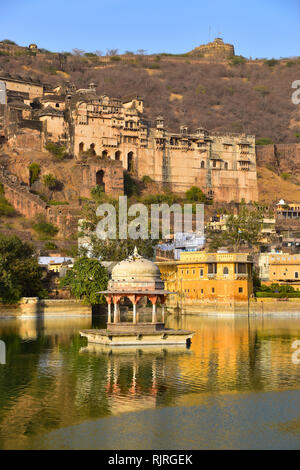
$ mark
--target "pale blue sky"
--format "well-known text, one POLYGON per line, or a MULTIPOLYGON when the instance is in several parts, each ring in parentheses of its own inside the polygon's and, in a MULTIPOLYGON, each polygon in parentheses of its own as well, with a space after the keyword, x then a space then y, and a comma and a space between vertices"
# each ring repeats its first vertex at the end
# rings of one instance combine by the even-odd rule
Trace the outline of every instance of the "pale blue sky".
POLYGON ((300 0, 216 0, 212 1, 192 0, 76 0, 0 0, 0 39, 12 39, 22 46, 34 42, 40 47, 55 51, 71 51, 74 47, 90 51, 100 50, 105 53, 107 49, 118 48, 120 52, 127 50, 145 49, 148 53, 163 52, 180 53, 185 52, 220 35, 225 41, 235 45, 236 53, 249 57, 275 57, 300 56, 299 30, 300 18, 300 0))

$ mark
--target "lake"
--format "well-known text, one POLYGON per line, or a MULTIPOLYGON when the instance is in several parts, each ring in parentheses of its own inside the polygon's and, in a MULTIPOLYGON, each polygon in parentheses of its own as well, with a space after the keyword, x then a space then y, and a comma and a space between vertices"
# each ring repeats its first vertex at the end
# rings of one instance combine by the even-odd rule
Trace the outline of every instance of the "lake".
POLYGON ((292 362, 293 341, 300 339, 300 317, 279 316, 229 317, 187 315, 179 318, 168 316, 167 326, 196 330, 190 347, 118 347, 114 349, 101 346, 90 352, 85 339, 79 336, 79 330, 94 327, 104 327, 104 317, 88 318, 84 317, 31 319, 0 319, 0 338, 6 344, 6 364, 0 364, 0 449, 259 449, 300 449, 300 366, 292 362))

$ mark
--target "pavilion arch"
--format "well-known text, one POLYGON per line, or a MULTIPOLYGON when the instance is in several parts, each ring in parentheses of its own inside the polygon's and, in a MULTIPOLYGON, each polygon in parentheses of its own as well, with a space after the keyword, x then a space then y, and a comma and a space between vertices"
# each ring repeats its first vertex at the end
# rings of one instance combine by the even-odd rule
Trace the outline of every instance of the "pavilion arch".
POLYGON ((104 177, 105 173, 104 170, 101 169, 96 172, 96 185, 102 188, 105 193, 105 186, 104 177))
POLYGON ((129 173, 133 173, 134 168, 133 161, 133 153, 134 152, 130 151, 127 156, 127 170, 129 173))

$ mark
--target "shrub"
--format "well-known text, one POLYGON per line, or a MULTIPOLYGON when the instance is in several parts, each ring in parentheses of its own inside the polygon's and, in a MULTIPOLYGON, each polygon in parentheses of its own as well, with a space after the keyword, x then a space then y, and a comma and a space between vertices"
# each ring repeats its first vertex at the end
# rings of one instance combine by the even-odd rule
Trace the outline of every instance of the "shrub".
POLYGON ((110 59, 112 61, 120 61, 121 59, 121 57, 119 56, 111 56, 110 59))
POLYGON ((129 197, 133 196, 134 195, 139 195, 140 193, 140 189, 138 183, 128 172, 124 171, 124 193, 129 197))
POLYGON ((51 242, 46 242, 44 246, 45 249, 48 250, 57 249, 57 245, 54 243, 50 241, 51 242))
POLYGON ((96 200, 97 201, 101 200, 105 194, 105 192, 103 188, 101 186, 97 185, 95 187, 90 190, 92 198, 96 200))
POLYGON ((38 163, 34 163, 34 162, 30 164, 28 168, 29 169, 30 177, 30 185, 31 185, 38 179, 40 172, 40 166, 38 163))
POLYGON ((142 178, 142 180, 143 184, 148 185, 152 183, 153 181, 151 177, 147 175, 144 175, 142 178))
POLYGON ((283 180, 287 180, 290 179, 291 175, 289 173, 285 172, 282 172, 284 173, 280 173, 282 174, 280 175, 283 180))
POLYGON ((50 142, 49 142, 45 145, 45 149, 51 153, 53 157, 57 160, 63 160, 67 155, 66 148, 62 145, 57 144, 50 142))
POLYGON ((56 178, 52 175, 54 174, 49 173, 49 174, 44 175, 43 179, 43 183, 48 189, 53 190, 56 188, 57 182, 56 178))
POLYGON ((152 63, 154 64, 150 64, 149 66, 146 66, 146 68, 153 69, 160 69, 160 65, 156 63, 152 63))
POLYGON ((0 216, 11 216, 15 215, 15 209, 11 206, 3 195, 0 195, 0 216))
POLYGON ((268 60, 267 60, 263 63, 266 65, 270 67, 272 67, 276 66, 279 62, 279 61, 273 58, 268 60))
POLYGON ((49 204, 54 206, 63 205, 69 205, 69 202, 67 201, 62 201, 52 200, 48 202, 50 203, 49 204))
POLYGON ((8 39, 5 39, 1 41, 2 43, 10 45, 18 46, 18 45, 17 43, 13 41, 8 39))
POLYGON ((246 61, 246 59, 242 56, 233 56, 229 58, 229 64, 234 66, 237 65, 243 65, 246 61))
POLYGON ((258 85, 253 88, 253 89, 258 92, 263 96, 267 96, 265 95, 269 94, 269 92, 267 88, 263 85, 258 85))
POLYGON ((257 140, 256 138, 256 143, 257 147, 259 145, 270 145, 275 143, 271 140, 273 139, 267 138, 258 138, 257 140))
POLYGON ((33 229, 43 238, 53 237, 58 233, 59 229, 51 223, 47 222, 43 219, 40 218, 40 219, 37 223, 33 225, 33 229))
POLYGON ((193 202, 206 202, 206 197, 202 190, 199 187, 193 186, 187 191, 186 192, 186 197, 188 201, 193 202))

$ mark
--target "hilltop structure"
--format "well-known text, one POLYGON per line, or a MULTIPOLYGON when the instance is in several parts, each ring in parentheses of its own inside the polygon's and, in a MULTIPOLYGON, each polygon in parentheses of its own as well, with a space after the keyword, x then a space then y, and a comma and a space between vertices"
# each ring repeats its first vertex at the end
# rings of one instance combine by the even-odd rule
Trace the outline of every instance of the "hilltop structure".
POLYGON ((212 57, 210 58, 225 59, 234 56, 235 54, 234 46, 232 44, 224 43, 222 38, 215 38, 213 42, 208 43, 195 48, 190 54, 197 55, 207 58, 212 57))
POLYGON ((190 133, 186 125, 181 125, 178 133, 167 130, 162 116, 158 116, 154 125, 145 117, 143 99, 139 97, 123 100, 109 97, 105 94, 97 94, 95 85, 91 83, 87 89, 78 89, 69 84, 53 88, 37 83, 7 76, 0 78, 2 84, 2 103, 0 113, 2 117, 2 128, 0 123, 0 137, 16 148, 29 147, 44 151, 45 144, 52 142, 59 146, 63 145, 78 162, 86 162, 88 157, 94 157, 94 164, 83 171, 82 195, 86 196, 92 186, 98 184, 105 192, 117 195, 123 192, 122 169, 141 179, 144 175, 148 175, 155 183, 178 193, 184 192, 192 186, 199 186, 207 196, 217 201, 254 201, 258 199, 256 170, 255 139, 253 135, 211 132, 201 127, 190 133))

